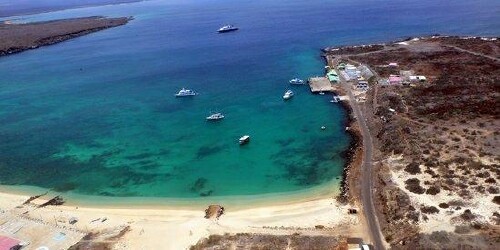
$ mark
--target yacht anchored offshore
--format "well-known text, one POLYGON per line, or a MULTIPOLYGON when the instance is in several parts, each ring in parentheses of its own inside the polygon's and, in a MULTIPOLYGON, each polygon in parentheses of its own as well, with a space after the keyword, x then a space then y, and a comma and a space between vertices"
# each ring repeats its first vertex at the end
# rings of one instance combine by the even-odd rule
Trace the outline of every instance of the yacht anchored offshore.
POLYGON ((198 94, 192 90, 183 88, 176 94, 174 95, 177 97, 181 97, 194 96, 198 94))
POLYGON ((246 135, 242 136, 239 140, 239 144, 242 145, 243 145, 249 142, 250 141, 250 137, 249 135, 246 135))
POLYGON ((289 90, 287 90, 283 96, 283 99, 286 100, 287 100, 293 97, 294 95, 293 91, 289 90))
POLYGON ((225 116, 221 113, 214 113, 209 116, 205 118, 207 119, 205 120, 211 121, 215 121, 219 120, 224 119, 225 116))
POLYGON ((239 28, 236 27, 232 25, 226 25, 222 27, 218 30, 218 33, 222 33, 234 31, 238 30, 239 28))

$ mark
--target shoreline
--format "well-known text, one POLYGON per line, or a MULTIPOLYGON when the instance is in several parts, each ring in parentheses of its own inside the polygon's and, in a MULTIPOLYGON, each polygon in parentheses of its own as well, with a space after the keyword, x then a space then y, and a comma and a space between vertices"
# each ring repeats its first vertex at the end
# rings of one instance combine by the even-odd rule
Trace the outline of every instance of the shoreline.
POLYGON ((339 193, 338 187, 340 187, 339 179, 335 178, 330 181, 319 186, 306 189, 289 192, 261 194, 257 195, 245 195, 210 197, 182 198, 156 197, 114 197, 85 195, 73 193, 64 193, 52 191, 44 188, 33 186, 20 186, 0 185, 0 194, 5 194, 17 196, 24 196, 28 197, 48 193, 36 200, 46 201, 56 196, 61 196, 65 202, 62 206, 97 208, 113 208, 120 209, 124 208, 143 209, 173 209, 199 211, 206 208, 210 204, 221 204, 225 206, 229 206, 234 210, 242 210, 252 208, 261 208, 269 206, 274 206, 287 205, 319 200, 335 198, 339 193))
POLYGON ((362 137, 359 133, 352 129, 355 125, 356 121, 353 116, 353 111, 348 101, 341 101, 340 103, 342 107, 343 107, 347 114, 347 118, 343 125, 347 128, 350 128, 345 132, 347 132, 351 140, 347 149, 342 152, 342 156, 346 161, 343 168, 341 180, 340 185, 340 192, 338 196, 338 200, 342 202, 347 202, 351 199, 349 179, 350 172, 353 167, 355 161, 356 155, 362 147, 362 137))
MULTIPOLYGON (((352 203, 353 201, 350 186, 349 181, 350 173, 353 168, 356 168, 355 164, 355 160, 358 156, 358 154, 362 148, 363 139, 360 133, 356 129, 352 129, 356 126, 356 120, 353 115, 353 110, 350 104, 350 100, 344 100, 339 102, 339 103, 346 113, 345 114, 345 118, 343 122, 343 127, 345 127, 347 133, 350 140, 349 144, 347 148, 341 152, 341 156, 345 161, 343 166, 342 171, 339 190, 339 194, 336 195, 336 200, 343 204, 352 203)), ((322 49, 323 54, 321 55, 324 60, 325 66, 328 66, 328 62, 325 53, 325 49, 322 49)), ((340 95, 344 92, 341 88, 333 93, 340 95)))
MULTIPOLYGON (((352 232, 359 232, 361 227, 359 218, 355 215, 347 216, 347 206, 339 205, 333 198, 329 198, 283 205, 277 205, 239 210, 235 210, 231 207, 226 207, 224 214, 219 219, 205 219, 203 210, 188 210, 163 208, 159 209, 113 208, 74 207, 64 205, 56 206, 39 207, 40 201, 34 200, 28 204, 22 205, 28 198, 27 196, 0 193, 0 199, 4 201, 0 205, 0 210, 3 215, 2 219, 9 222, 22 221, 34 227, 42 227, 46 230, 66 230, 68 235, 78 232, 81 236, 68 244, 72 245, 79 241, 84 235, 129 227, 128 232, 118 239, 114 239, 110 244, 114 244, 119 249, 185 249, 202 239, 214 234, 259 233, 272 235, 300 233, 306 235, 314 232, 310 231, 319 225, 325 227, 325 233, 335 232, 339 233, 352 232), (69 218, 77 218, 78 222, 72 225, 68 223, 69 218)), ((27 234, 21 230, 15 237, 35 242, 39 239, 46 239, 46 233, 41 230, 33 234, 27 234)))
MULTIPOLYGON (((10 185, 0 185, 0 194, 5 194, 23 196, 28 197, 46 193, 43 197, 38 198, 38 200, 47 200, 58 195, 62 197, 65 201, 64 206, 74 206, 92 208, 114 208, 119 209, 123 208, 144 209, 167 209, 199 211, 210 204, 220 204, 230 207, 234 210, 241 210, 253 208, 263 208, 271 206, 290 205, 313 201, 328 199, 334 199, 340 203, 345 205, 349 199, 349 184, 347 180, 349 171, 352 167, 356 153, 360 148, 362 138, 354 131, 350 129, 346 131, 350 139, 348 147, 339 154, 344 160, 342 168, 342 174, 334 177, 329 181, 314 187, 293 191, 273 193, 250 195, 218 196, 204 197, 180 198, 158 197, 113 197, 72 193, 57 192, 49 189, 35 186, 22 185, 18 186, 10 185)), ((345 112, 345 118, 342 123, 344 127, 351 127, 355 122, 350 105, 344 101, 340 102, 345 112)))
MULTIPOLYGON (((161 209, 198 210, 203 209, 210 204, 222 204, 236 210, 242 210, 252 208, 264 208, 270 206, 274 206, 295 204, 332 198, 344 205, 348 204, 350 198, 348 177, 350 169, 353 167, 355 157, 361 146, 362 137, 354 130, 350 129, 345 131, 349 139, 349 144, 344 150, 340 152, 340 157, 344 160, 341 174, 322 184, 307 188, 293 191, 250 195, 215 196, 203 197, 178 198, 164 197, 130 197, 108 196, 90 195, 67 192, 57 192, 43 187, 24 185, 4 185, 0 184, 0 194, 7 194, 25 196, 33 196, 45 193, 49 193, 37 200, 47 200, 58 195, 64 199, 64 206, 74 206, 92 208, 108 208, 161 209)), ((344 118, 342 122, 343 127, 352 127, 356 122, 352 114, 352 110, 347 100, 339 102, 345 112, 344 118)))
MULTIPOLYGON (((31 196, 45 193, 46 189, 38 188, 39 192, 33 193, 37 188, 22 186, 0 186, 0 211, 7 214, 11 221, 28 219, 32 225, 42 224, 49 227, 59 227, 55 218, 79 218, 76 225, 64 224, 65 229, 76 230, 86 234, 107 229, 127 226, 131 229, 115 244, 121 249, 183 249, 195 244, 201 239, 214 234, 259 233, 272 235, 281 234, 291 235, 296 233, 303 234, 330 234, 366 236, 363 227, 364 221, 359 214, 349 215, 348 210, 352 206, 347 202, 349 198, 349 170, 355 167, 355 158, 360 146, 361 139, 354 129, 346 130, 350 140, 348 147, 340 153, 344 160, 341 176, 335 176, 330 181, 315 187, 292 192, 267 194, 252 196, 212 197, 182 200, 178 199, 156 199, 157 203, 151 197, 133 198, 119 197, 113 198, 102 196, 97 197, 87 196, 88 200, 73 199, 76 196, 62 194, 63 198, 69 197, 67 203, 57 206, 38 207, 60 193, 53 192, 25 204, 31 196), (216 220, 203 218, 203 211, 209 204, 219 204, 225 207, 225 214, 216 220), (105 218, 106 222, 95 224, 96 219, 105 218)), ((340 102, 346 113, 342 125, 350 127, 355 123, 349 103, 340 102)), ((45 238, 40 231, 34 238, 45 238)))

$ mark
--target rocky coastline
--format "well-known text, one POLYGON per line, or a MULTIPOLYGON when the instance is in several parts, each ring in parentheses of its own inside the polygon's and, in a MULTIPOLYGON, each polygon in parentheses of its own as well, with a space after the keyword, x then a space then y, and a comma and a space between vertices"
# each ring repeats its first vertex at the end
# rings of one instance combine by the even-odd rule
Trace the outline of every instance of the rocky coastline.
POLYGON ((350 192, 350 176, 353 168, 355 164, 355 159, 362 148, 362 138, 359 132, 355 129, 353 129, 355 124, 355 120, 352 114, 352 109, 346 101, 341 102, 342 107, 346 110, 347 114, 347 118, 344 123, 344 127, 348 128, 346 131, 350 138, 350 142, 348 148, 344 150, 341 154, 345 161, 342 173, 342 176, 340 186, 340 193, 337 198, 338 201, 342 203, 346 203, 350 201, 351 197, 350 192))

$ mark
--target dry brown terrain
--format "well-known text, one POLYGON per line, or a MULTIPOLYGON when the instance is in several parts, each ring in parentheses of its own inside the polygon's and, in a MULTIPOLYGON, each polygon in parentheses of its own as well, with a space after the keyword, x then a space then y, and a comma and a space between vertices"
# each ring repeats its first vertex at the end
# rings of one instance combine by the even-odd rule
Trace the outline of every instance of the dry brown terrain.
POLYGON ((334 249, 347 249, 347 244, 345 239, 333 236, 303 236, 298 234, 290 235, 251 234, 247 233, 240 233, 233 235, 212 235, 209 237, 201 240, 189 249, 196 250, 209 249, 213 250, 220 249, 291 249, 289 250, 298 249, 319 249, 329 250, 334 249))
POLYGON ((111 18, 97 16, 93 17, 77 18, 22 24, 16 24, 0 23, 0 56, 21 52, 30 49, 34 49, 43 46, 54 44, 101 30, 126 24, 131 19, 127 17, 111 18))
POLYGON ((366 64, 383 78, 393 74, 400 74, 400 70, 413 70, 415 75, 425 75, 428 81, 407 86, 380 86, 377 75, 369 80, 370 88, 363 111, 368 118, 375 147, 373 160, 380 172, 376 176, 375 200, 383 233, 387 241, 395 249, 437 248, 452 249, 462 248, 483 249, 500 249, 500 198, 498 184, 500 180, 500 154, 499 147, 500 109, 500 41, 496 39, 447 37, 433 37, 408 40, 393 44, 335 49, 327 49, 325 53, 342 57, 346 62, 366 64), (387 67, 392 62, 397 63, 399 67, 387 67))

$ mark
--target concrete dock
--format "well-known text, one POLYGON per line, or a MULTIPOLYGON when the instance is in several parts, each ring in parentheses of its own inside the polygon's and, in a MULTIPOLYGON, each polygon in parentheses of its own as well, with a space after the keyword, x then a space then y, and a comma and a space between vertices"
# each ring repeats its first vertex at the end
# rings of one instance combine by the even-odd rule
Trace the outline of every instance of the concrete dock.
POLYGON ((327 77, 313 77, 308 80, 308 82, 312 93, 327 92, 334 92, 336 89, 330 82, 327 77))

